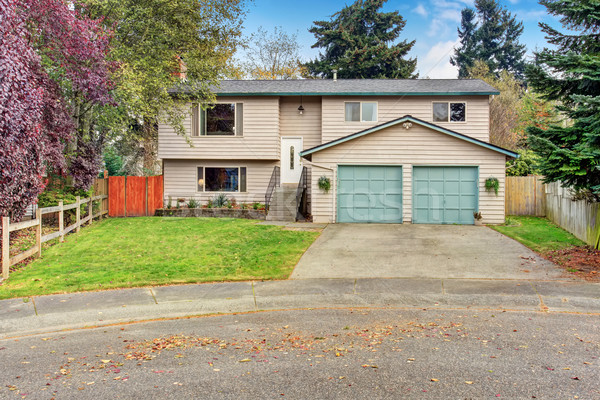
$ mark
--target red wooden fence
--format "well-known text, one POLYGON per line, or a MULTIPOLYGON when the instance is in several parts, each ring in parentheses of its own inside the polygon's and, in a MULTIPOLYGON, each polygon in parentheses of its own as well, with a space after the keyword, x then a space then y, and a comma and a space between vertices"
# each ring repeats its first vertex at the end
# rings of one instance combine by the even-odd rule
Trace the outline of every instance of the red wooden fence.
POLYGON ((150 216, 154 215, 156 209, 163 207, 163 176, 140 177, 132 176, 125 177, 115 176, 109 178, 109 217, 121 217, 150 216))

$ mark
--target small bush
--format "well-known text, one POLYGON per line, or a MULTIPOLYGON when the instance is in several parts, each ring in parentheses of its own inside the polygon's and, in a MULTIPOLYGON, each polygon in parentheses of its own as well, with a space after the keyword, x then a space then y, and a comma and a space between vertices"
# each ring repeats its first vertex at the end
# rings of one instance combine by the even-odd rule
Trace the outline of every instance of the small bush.
POLYGON ((221 193, 217 195, 211 200, 212 206, 214 208, 223 208, 228 207, 230 202, 229 201, 226 194, 222 193, 221 193))
POLYGON ((198 201, 193 198, 190 198, 187 205, 188 205, 188 208, 193 209, 198 208, 199 204, 198 201))
POLYGON ((167 209, 171 209, 172 207, 172 199, 170 195, 168 198, 167 207, 167 209))

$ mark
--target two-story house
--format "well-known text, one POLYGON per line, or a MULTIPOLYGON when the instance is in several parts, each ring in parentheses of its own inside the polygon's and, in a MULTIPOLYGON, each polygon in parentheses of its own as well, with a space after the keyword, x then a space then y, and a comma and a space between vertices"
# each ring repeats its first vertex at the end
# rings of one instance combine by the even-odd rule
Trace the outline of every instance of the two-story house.
POLYGON ((306 203, 314 222, 443 223, 474 224, 474 213, 481 212, 484 223, 503 223, 505 167, 507 157, 518 157, 515 153, 489 143, 489 100, 499 92, 481 80, 332 80, 223 81, 216 90, 217 103, 206 111, 196 104, 190 104, 190 117, 185 121, 193 147, 166 125, 159 125, 158 155, 163 161, 165 197, 195 199, 205 202, 222 192, 240 202, 263 202, 273 198, 273 193, 288 187, 295 194, 300 181, 306 178, 308 185, 306 203), (498 194, 485 188, 487 178, 497 178, 500 185, 498 194))

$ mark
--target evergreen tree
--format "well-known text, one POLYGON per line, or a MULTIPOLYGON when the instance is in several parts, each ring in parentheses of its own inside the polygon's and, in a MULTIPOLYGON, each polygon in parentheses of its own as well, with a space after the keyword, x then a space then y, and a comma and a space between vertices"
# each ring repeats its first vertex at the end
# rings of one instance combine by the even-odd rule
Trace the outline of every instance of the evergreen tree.
POLYGON ((545 130, 535 126, 528 128, 530 147, 541 156, 540 168, 547 182, 560 181, 565 185, 576 190, 589 190, 598 198, 600 194, 600 6, 597 0, 562 1, 554 0, 541 0, 540 3, 544 5, 552 15, 561 16, 561 24, 570 31, 564 34, 544 23, 539 24, 554 49, 545 48, 536 54, 536 63, 527 67, 526 74, 529 84, 543 94, 546 99, 559 101, 557 110, 565 117, 561 124, 552 125, 545 130))
POLYGON ((461 11, 461 28, 457 28, 460 41, 460 52, 455 48, 455 56, 450 58, 451 65, 459 66, 459 78, 464 78, 468 77, 469 71, 473 66, 476 59, 475 49, 476 45, 475 35, 477 24, 475 20, 476 14, 472 8, 467 7, 461 11))
POLYGON ((387 0, 358 0, 351 5, 334 14, 330 21, 315 21, 313 27, 308 30, 315 35, 317 42, 311 47, 324 49, 324 53, 320 53, 318 58, 305 64, 309 75, 324 78, 331 78, 333 74, 332 70, 337 68, 339 77, 348 79, 359 78, 416 78, 416 59, 404 59, 416 41, 397 41, 406 23, 402 16, 396 11, 386 13, 379 11, 387 0))
POLYGON ((522 81, 525 66, 524 57, 526 50, 525 46, 519 43, 519 38, 523 31, 523 22, 518 22, 514 16, 500 5, 497 0, 475 0, 475 9, 467 8, 463 9, 461 17, 461 26, 458 30, 460 46, 455 49, 454 56, 450 58, 451 64, 459 67, 459 77, 466 77, 470 68, 474 65, 475 60, 481 60, 488 64, 489 70, 498 76, 502 70, 507 71, 522 81))

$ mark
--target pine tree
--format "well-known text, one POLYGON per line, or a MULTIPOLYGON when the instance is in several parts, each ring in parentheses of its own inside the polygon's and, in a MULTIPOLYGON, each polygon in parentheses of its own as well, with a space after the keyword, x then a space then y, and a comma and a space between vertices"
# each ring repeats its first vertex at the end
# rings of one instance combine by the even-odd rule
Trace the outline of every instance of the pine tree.
POLYGON ((561 181, 564 185, 577 190, 590 190, 598 199, 600 195, 600 6, 597 0, 562 1, 554 0, 541 0, 540 3, 545 6, 551 15, 560 16, 561 25, 570 31, 564 34, 544 23, 539 24, 549 43, 555 45, 554 49, 545 48, 536 54, 536 63, 527 67, 526 76, 530 85, 544 95, 546 99, 559 101, 557 109, 564 117, 563 123, 550 126, 545 130, 535 126, 528 128, 530 147, 541 156, 540 170, 545 176, 546 182, 561 181))
POLYGON ((476 59, 475 50, 476 45, 475 34, 477 25, 475 21, 476 15, 475 11, 471 8, 466 8, 461 11, 461 28, 457 29, 460 41, 460 51, 455 50, 455 56, 450 58, 451 65, 459 66, 459 78, 466 78, 476 59))
POLYGON ((500 6, 497 0, 475 0, 475 9, 467 8, 463 9, 461 16, 461 26, 458 30, 460 46, 455 49, 454 56, 450 58, 451 63, 459 68, 459 77, 468 77, 468 71, 474 64, 475 60, 483 60, 488 66, 490 71, 499 76, 501 70, 507 71, 522 80, 525 66, 524 60, 525 46, 519 43, 519 39, 523 31, 523 22, 518 22, 512 14, 500 6))
POLYGON ((320 53, 319 57, 305 64, 309 75, 324 78, 331 78, 333 74, 332 70, 337 68, 339 77, 348 79, 359 78, 416 78, 416 59, 404 59, 416 41, 401 41, 395 44, 406 24, 402 16, 396 11, 386 13, 379 11, 387 0, 358 0, 351 5, 334 14, 330 21, 315 21, 313 27, 308 30, 315 35, 317 42, 311 47, 324 49, 324 53, 320 53))

